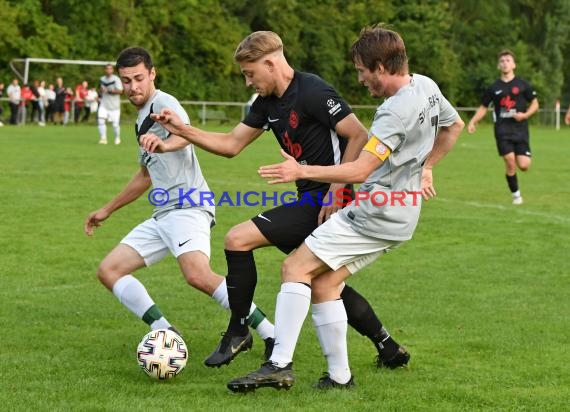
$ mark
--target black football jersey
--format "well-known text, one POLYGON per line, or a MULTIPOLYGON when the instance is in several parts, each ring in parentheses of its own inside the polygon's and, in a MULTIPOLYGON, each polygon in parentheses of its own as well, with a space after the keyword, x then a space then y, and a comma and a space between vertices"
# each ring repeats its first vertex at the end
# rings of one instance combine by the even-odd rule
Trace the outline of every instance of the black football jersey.
POLYGON ((530 84, 519 78, 516 77, 507 83, 498 78, 486 91, 481 101, 482 105, 488 107, 492 101, 494 108, 494 114, 495 130, 498 135, 507 135, 528 134, 528 124, 527 120, 519 122, 512 117, 517 112, 525 112, 530 102, 536 97, 536 93, 530 84))
MULTIPOLYGON (((335 130, 336 124, 353 112, 348 105, 329 84, 316 75, 296 71, 290 84, 282 97, 270 96, 259 96, 253 104, 249 113, 242 123, 254 128, 272 130, 281 147, 301 164, 326 166, 340 163, 347 143, 347 139, 336 134, 335 130)), ((311 192, 320 192, 325 194, 330 184, 306 180, 300 180, 296 182, 298 193, 311 192)))

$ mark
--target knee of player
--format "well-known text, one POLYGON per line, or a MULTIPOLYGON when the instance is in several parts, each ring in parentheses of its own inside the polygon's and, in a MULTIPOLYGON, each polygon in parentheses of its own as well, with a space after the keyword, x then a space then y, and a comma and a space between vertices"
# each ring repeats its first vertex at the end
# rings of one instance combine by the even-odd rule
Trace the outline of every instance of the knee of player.
POLYGON ((224 246, 226 250, 243 250, 246 244, 246 240, 244 237, 242 232, 237 228, 233 226, 228 232, 225 237, 224 242, 224 246))
POLYGON ((106 285, 110 284, 112 279, 120 277, 117 271, 113 269, 113 265, 109 262, 104 259, 100 264, 97 271, 97 277, 100 282, 106 285))
POLYGON ((184 273, 184 277, 187 283, 191 286, 196 287, 200 286, 200 277, 196 271, 185 271, 184 273))
POLYGON ((301 281, 305 279, 305 277, 300 277, 299 269, 296 269, 296 263, 295 258, 290 255, 284 260, 281 269, 281 277, 283 282, 296 282, 301 281))

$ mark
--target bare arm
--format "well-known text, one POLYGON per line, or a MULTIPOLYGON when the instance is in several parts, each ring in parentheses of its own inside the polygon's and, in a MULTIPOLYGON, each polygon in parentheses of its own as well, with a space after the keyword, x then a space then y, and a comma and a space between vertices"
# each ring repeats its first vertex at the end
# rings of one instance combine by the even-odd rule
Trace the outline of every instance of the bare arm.
POLYGON ((162 139, 154 134, 145 134, 140 136, 139 141, 139 145, 145 150, 151 153, 160 153, 173 152, 181 149, 191 144, 189 141, 177 135, 172 134, 166 139, 162 139))
MULTIPOLYGON (((352 113, 339 122, 336 126, 335 130, 339 136, 343 136, 348 139, 348 142, 341 160, 341 163, 351 162, 357 159, 367 141, 368 134, 366 129, 354 114, 352 113)), ((342 189, 348 181, 340 183, 332 183, 329 189, 331 200, 330 204, 322 206, 318 218, 318 225, 329 219, 328 218, 342 207, 344 201, 336 196, 340 193, 337 189, 342 189), (333 197, 337 197, 337 202, 333 197)))
POLYGON ((565 123, 566 125, 570 125, 570 106, 569 106, 566 113, 565 118, 565 123))
POLYGON ((488 108, 482 105, 480 105, 476 112, 468 124, 468 132, 471 134, 475 132, 477 123, 486 115, 488 108))
POLYGON ((91 213, 84 222, 84 232, 90 237, 93 233, 94 228, 101 226, 102 222, 110 216, 113 212, 139 198, 151 185, 151 180, 148 171, 145 167, 141 167, 140 169, 123 189, 120 193, 115 196, 111 201, 101 208, 91 213))
POLYGON ((152 114, 151 118, 159 123, 172 133, 181 137, 201 148, 212 153, 226 157, 233 157, 240 153, 243 149, 263 133, 263 129, 254 129, 240 122, 232 131, 227 133, 209 132, 200 129, 183 123, 179 117, 170 109, 166 108, 161 110, 160 114, 152 114))
POLYGON ((518 122, 525 120, 529 118, 538 111, 539 107, 538 99, 534 98, 528 107, 526 112, 517 112, 514 116, 515 120, 520 121, 518 122))
POLYGON ((439 161, 445 157, 455 144, 460 134, 464 127, 464 123, 459 116, 451 126, 440 128, 432 150, 425 162, 423 166, 421 187, 423 196, 426 200, 436 195, 435 189, 433 185, 433 176, 432 169, 439 161))
POLYGON ((325 166, 309 165, 300 165, 293 157, 289 155, 282 149, 281 154, 286 160, 279 164, 260 167, 258 172, 261 177, 268 179, 268 183, 272 184, 292 182, 300 179, 304 179, 323 182, 344 183, 359 183, 364 182, 371 172, 382 164, 382 160, 367 151, 361 151, 359 156, 356 160, 338 165, 325 166))

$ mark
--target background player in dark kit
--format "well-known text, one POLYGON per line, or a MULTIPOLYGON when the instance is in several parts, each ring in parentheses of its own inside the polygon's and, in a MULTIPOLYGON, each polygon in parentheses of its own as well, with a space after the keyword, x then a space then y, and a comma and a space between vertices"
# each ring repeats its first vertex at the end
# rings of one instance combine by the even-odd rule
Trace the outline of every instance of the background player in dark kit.
POLYGON ((497 147, 499 155, 503 157, 506 168, 506 177, 509 188, 512 194, 512 204, 519 205, 524 202, 520 192, 516 172, 517 168, 522 171, 527 171, 531 164, 531 156, 529 130, 527 119, 538 111, 539 105, 535 92, 529 83, 515 76, 514 71, 516 67, 514 54, 508 50, 502 50, 498 56, 498 68, 501 72, 501 76, 486 90, 479 107, 468 125, 468 133, 474 133, 476 129, 476 124, 484 117, 491 102, 494 107, 494 128, 497 147))

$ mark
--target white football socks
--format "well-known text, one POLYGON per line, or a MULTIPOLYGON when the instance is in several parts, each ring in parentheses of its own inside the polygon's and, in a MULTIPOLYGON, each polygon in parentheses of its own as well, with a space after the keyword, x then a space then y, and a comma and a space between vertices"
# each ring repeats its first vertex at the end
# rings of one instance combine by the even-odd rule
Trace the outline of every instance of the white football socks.
POLYGON ((102 140, 106 140, 106 124, 104 119, 98 119, 98 128, 101 141, 102 140))
POLYGON ((281 285, 281 290, 278 294, 276 303, 275 318, 275 335, 276 339, 274 348, 270 360, 275 363, 280 367, 284 367, 292 362, 294 350, 305 318, 306 318, 310 305, 311 297, 311 288, 304 284, 293 282, 286 282, 281 285))
POLYGON ((346 336, 347 332, 347 314, 342 299, 312 305, 312 318, 322 350, 323 354, 327 360, 328 366, 329 377, 338 383, 345 384, 350 380, 351 374, 348 361, 347 344, 346 336))
MULTIPOLYGON (((142 319, 144 314, 154 305, 154 302, 141 282, 133 276, 129 274, 120 278, 113 286, 113 294, 117 297, 120 302, 139 318, 142 319)), ((172 325, 163 317, 161 317, 150 325, 152 329, 168 328, 172 325)))

